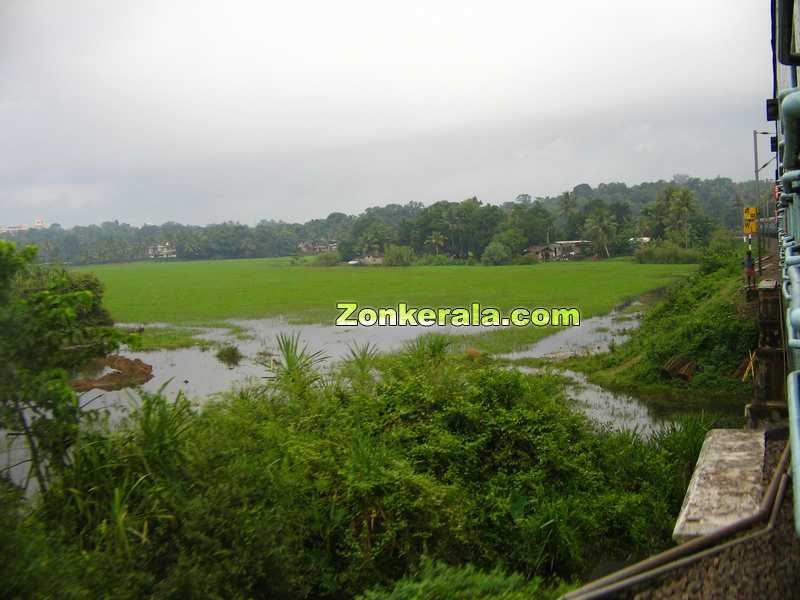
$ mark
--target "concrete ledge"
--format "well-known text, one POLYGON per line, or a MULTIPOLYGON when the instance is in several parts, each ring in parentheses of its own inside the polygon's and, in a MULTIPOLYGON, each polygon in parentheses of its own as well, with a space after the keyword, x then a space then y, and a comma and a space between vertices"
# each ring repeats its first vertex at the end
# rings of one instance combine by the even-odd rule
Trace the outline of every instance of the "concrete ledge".
POLYGON ((716 429, 706 435, 698 461, 688 487, 678 519, 673 532, 673 539, 679 543, 710 533, 724 526, 754 514, 757 510, 764 491, 763 470, 765 451, 764 431, 716 429))

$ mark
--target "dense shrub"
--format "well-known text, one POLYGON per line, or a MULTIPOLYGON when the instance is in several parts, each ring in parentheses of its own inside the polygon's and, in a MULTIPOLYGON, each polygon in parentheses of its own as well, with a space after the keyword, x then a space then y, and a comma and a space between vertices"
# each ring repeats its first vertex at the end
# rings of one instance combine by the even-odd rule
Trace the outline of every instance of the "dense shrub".
POLYGON ((496 265, 507 264, 511 259, 511 252, 504 244, 498 241, 492 241, 485 248, 481 257, 481 262, 486 265, 496 265))
POLYGON ((235 344, 229 342, 220 346, 215 353, 217 359, 228 367, 236 367, 244 357, 244 356, 235 344))
POLYGON ((673 243, 669 242, 657 243, 652 242, 639 247, 634 253, 636 260, 641 263, 688 263, 690 264, 699 263, 703 254, 702 250, 682 248, 673 243))
POLYGON ((524 254, 513 257, 512 263, 516 265, 526 265, 537 264, 539 261, 537 257, 533 254, 524 254))
POLYGON ((643 384, 666 384, 678 388, 692 388, 717 393, 746 393, 749 386, 731 375, 757 344, 757 322, 754 306, 745 302, 739 269, 735 265, 739 257, 723 254, 719 266, 711 267, 711 273, 701 272, 667 289, 663 298, 646 313, 639 329, 633 332, 630 340, 610 353, 586 359, 584 367, 590 364, 596 380, 603 385, 630 386, 639 387, 643 384), (680 379, 669 379, 663 372, 662 368, 668 360, 680 354, 695 362, 698 372, 689 384, 680 379))
POLYGON ((323 252, 316 256, 311 264, 315 266, 328 267, 338 265, 341 261, 341 257, 339 253, 334 251, 335 252, 323 252))
POLYGON ((702 257, 700 264, 700 272, 704 274, 709 274, 722 269, 726 270, 729 273, 741 273, 743 266, 743 260, 746 253, 746 248, 739 237, 733 235, 729 232, 721 231, 716 231, 702 257))
POLYGON ((415 254, 413 249, 409 246, 403 246, 388 244, 385 249, 383 265, 388 266, 409 266, 413 264, 415 260, 415 254))
MULTIPOLYGON (((526 376, 479 362, 454 359, 441 337, 430 336, 409 346, 407 352, 375 362, 381 369, 347 369, 299 390, 277 383, 231 393, 195 414, 181 397, 175 404, 148 394, 129 420, 113 432, 87 432, 74 449, 72 464, 45 498, 38 517, 53 537, 79 544, 98 581, 106 581, 103 593, 110 596, 265 598, 343 598, 394 585, 428 559, 490 570, 501 564, 509 572, 573 578, 601 557, 644 554, 666 545, 702 430, 673 433, 649 442, 632 435, 598 431, 563 403, 562 380, 556 375, 526 376)), ((427 566, 419 577, 440 589, 463 595, 475 590, 533 591, 538 582, 524 583, 519 577, 427 566)), ((411 577, 388 594, 414 590, 420 578, 411 577)))
POLYGON ((360 597, 359 600, 521 600, 558 598, 567 588, 546 589, 538 578, 528 582, 520 575, 508 575, 499 570, 483 572, 469 565, 465 567, 454 567, 426 560, 418 573, 403 579, 389 590, 373 590, 360 597))

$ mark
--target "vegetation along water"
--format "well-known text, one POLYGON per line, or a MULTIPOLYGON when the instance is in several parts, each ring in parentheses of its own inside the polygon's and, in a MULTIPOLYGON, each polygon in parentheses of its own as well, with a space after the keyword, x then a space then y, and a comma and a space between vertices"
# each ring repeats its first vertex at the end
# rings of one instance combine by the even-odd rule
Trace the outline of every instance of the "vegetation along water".
MULTIPOLYGON (((10 482, 2 485, 3 571, 12 596, 95 597, 171 597, 400 598, 422 587, 465 598, 483 589, 486 597, 553 597, 593 570, 599 559, 627 561, 670 545, 670 532, 705 432, 719 417, 700 413, 678 418, 647 436, 600 427, 570 407, 566 378, 556 368, 527 374, 449 336, 428 335, 409 342, 401 351, 378 355, 369 344, 354 346, 336 368, 323 371, 321 354, 288 334, 278 339, 276 356, 264 368, 269 380, 225 393, 199 407, 181 395, 144 394, 127 419, 112 426, 75 400, 66 376, 76 364, 43 359, 45 350, 4 337, 3 348, 12 363, 26 366, 4 381, 5 395, 40 413, 8 412, 4 428, 29 431, 39 492, 32 504, 10 482), (25 398, 12 394, 11 387, 27 390, 25 398)), ((731 365, 714 349, 721 344, 748 342, 713 316, 732 316, 734 277, 730 247, 723 247, 687 282, 674 287, 648 312, 643 327, 628 344, 598 357, 567 360, 600 377, 622 364, 639 365, 629 379, 665 386, 654 366, 672 350, 661 348, 664 329, 687 319, 681 344, 707 365, 706 376, 693 384, 699 390, 724 380, 731 365), (690 314, 711 324, 700 334, 690 314)), ((401 283, 432 304, 449 300, 429 293, 426 279, 455 273, 452 300, 481 278, 504 274, 502 293, 550 300, 570 298, 592 314, 695 269, 618 260, 548 266, 420 268, 401 270, 401 283)), ((31 339, 56 318, 66 339, 100 354, 132 338, 107 326, 110 321, 101 304, 102 288, 90 274, 34 267, 31 256, 5 244, 1 256, 10 294, 3 297, 3 319, 10 327, 24 320, 31 339)), ((125 319, 128 296, 115 287, 130 273, 128 292, 134 294, 136 278, 181 272, 190 289, 213 280, 228 312, 207 312, 212 303, 199 295, 190 320, 217 319, 251 309, 249 296, 235 293, 238 279, 265 273, 261 290, 276 290, 271 310, 282 310, 290 300, 278 282, 293 279, 310 294, 324 278, 341 277, 367 298, 384 298, 370 289, 379 281, 392 286, 391 269, 319 269, 241 261, 163 265, 125 265, 96 269, 109 290, 111 313, 125 319)), ((300 316, 327 312, 323 300, 302 299, 300 316)), ((162 299, 148 310, 179 302, 165 283, 162 299)))

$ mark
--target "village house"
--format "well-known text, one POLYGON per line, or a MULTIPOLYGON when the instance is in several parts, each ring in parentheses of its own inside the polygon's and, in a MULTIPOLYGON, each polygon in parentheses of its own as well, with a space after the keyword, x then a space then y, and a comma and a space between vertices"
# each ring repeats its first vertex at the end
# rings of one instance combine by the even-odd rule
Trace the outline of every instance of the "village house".
POLYGON ((32 226, 26 225, 22 225, 0 226, 0 234, 5 234, 14 235, 18 233, 22 233, 28 231, 32 229, 45 229, 46 227, 44 220, 40 218, 37 218, 32 226))
POLYGON ((338 240, 319 240, 317 241, 299 241, 297 244, 297 253, 303 255, 320 254, 326 252, 336 252, 338 249, 338 240))
POLYGON ((581 249, 592 244, 587 240, 565 240, 543 245, 535 245, 529 246, 525 253, 536 257, 539 261, 560 260, 567 260, 581 256, 581 249))
POLYGON ((169 242, 165 242, 165 243, 149 246, 147 250, 148 257, 151 259, 171 259, 177 257, 176 248, 169 242))

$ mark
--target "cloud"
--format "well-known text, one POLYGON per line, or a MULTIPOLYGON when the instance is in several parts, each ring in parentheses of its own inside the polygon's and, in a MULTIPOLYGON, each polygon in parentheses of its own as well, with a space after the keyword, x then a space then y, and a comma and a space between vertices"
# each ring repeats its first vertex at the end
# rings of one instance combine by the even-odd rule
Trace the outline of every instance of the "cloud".
POLYGON ((134 223, 174 220, 197 223, 230 219, 253 223, 262 217, 298 220, 390 202, 458 199, 475 194, 488 201, 505 202, 520 193, 555 194, 582 181, 666 179, 676 172, 746 178, 750 169, 749 131, 762 126, 763 100, 770 92, 769 12, 745 0, 697 3, 684 0, 658 6, 632 0, 610 3, 501 2, 483 5, 443 0, 408 6, 357 1, 272 3, 183 1, 11 1, 0 7, 0 153, 0 221, 27 222, 39 216, 68 225, 115 218, 134 223))

